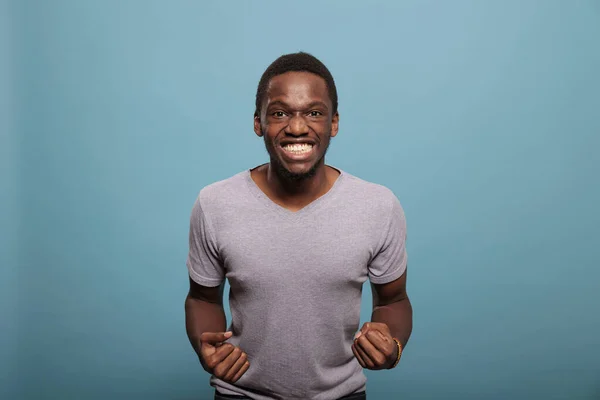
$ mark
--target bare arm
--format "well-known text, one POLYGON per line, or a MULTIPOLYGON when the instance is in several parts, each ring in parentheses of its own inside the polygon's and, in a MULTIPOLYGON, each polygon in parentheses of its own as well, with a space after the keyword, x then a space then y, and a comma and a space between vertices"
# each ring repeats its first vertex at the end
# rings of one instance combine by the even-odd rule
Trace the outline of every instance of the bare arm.
POLYGON ((216 287, 211 287, 201 286, 189 278, 190 288, 185 303, 186 331, 191 344, 195 351, 202 361, 200 352, 201 346, 200 339, 202 332, 224 332, 226 329, 226 319, 223 306, 223 299, 224 283, 216 287))
POLYGON ((220 379, 230 383, 235 383, 250 367, 247 354, 238 347, 226 342, 231 336, 231 332, 226 332, 226 319, 223 307, 223 299, 224 283, 217 287, 207 287, 199 285, 190 279, 190 289, 185 301, 186 329, 188 337, 195 351, 204 370, 220 379))
POLYGON ((393 337, 397 338, 404 349, 410 337, 412 330, 412 307, 406 291, 407 271, 401 277, 389 283, 380 285, 371 284, 373 296, 373 309, 371 321, 376 322, 384 323, 388 326, 393 337))
POLYGON ((401 354, 397 346, 392 339, 396 338, 404 349, 412 332, 412 307, 406 291, 406 272, 394 281, 384 284, 372 284, 373 302, 373 309, 371 321, 364 324, 360 331, 356 334, 352 349, 355 356, 362 367, 374 370, 391 368, 395 366, 401 354))

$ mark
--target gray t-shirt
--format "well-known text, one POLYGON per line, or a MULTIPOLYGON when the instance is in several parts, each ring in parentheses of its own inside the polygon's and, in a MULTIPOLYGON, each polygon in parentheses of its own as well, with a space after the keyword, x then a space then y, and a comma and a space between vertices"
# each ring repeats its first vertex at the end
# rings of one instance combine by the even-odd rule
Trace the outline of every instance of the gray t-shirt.
POLYGON ((387 187, 367 182, 342 171, 332 188, 324 195, 297 212, 290 211, 271 201, 253 181, 248 169, 228 179, 210 185, 202 189, 192 209, 187 265, 190 277, 201 286, 217 286, 227 278, 230 285, 231 330, 234 334, 228 341, 247 353, 250 369, 233 385, 211 376, 211 382, 222 394, 245 395, 258 400, 283 399, 334 399, 366 389, 366 377, 351 349, 354 335, 359 328, 362 285, 367 279, 376 284, 391 282, 403 274, 407 266, 405 216, 397 197, 387 187))

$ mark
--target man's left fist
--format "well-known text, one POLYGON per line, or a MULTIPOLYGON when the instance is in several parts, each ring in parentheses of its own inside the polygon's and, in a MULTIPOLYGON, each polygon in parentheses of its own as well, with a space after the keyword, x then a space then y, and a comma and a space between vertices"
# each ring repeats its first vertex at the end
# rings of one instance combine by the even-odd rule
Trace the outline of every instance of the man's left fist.
POLYGON ((398 348, 395 342, 392 338, 390 331, 387 325, 383 323, 371 322, 366 322, 356 335, 352 346, 352 350, 360 365, 364 368, 375 370, 388 369, 393 366, 398 356, 398 348))

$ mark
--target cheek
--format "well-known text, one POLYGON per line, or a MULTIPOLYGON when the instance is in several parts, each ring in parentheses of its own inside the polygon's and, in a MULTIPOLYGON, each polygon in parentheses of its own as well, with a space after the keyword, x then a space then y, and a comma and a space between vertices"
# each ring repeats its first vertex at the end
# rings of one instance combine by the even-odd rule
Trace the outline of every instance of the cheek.
POLYGON ((312 127, 315 132, 319 136, 324 140, 325 140, 325 138, 329 137, 332 132, 332 125, 333 124, 325 122, 327 123, 322 123, 313 125, 312 127))
POLYGON ((273 126, 264 126, 262 131, 263 137, 265 141, 268 145, 273 145, 276 140, 278 136, 278 131, 275 129, 273 129, 273 126))
POLYGON ((262 131, 265 136, 267 136, 272 139, 276 138, 284 129, 286 124, 282 123, 272 122, 268 122, 262 127, 262 131))

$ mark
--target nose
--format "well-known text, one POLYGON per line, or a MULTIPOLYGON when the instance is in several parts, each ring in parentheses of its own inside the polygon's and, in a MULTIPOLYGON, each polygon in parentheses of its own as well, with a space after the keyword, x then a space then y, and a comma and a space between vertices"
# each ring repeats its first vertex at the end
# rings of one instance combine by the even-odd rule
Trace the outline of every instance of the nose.
POLYGON ((298 115, 296 115, 291 117, 287 128, 286 133, 290 135, 297 136, 308 134, 308 127, 303 117, 298 115))

